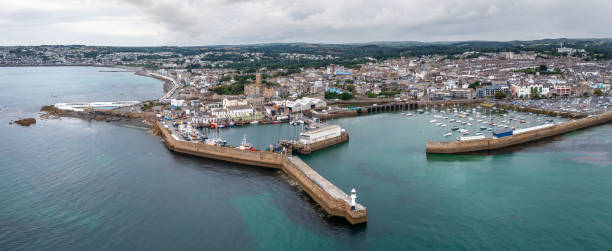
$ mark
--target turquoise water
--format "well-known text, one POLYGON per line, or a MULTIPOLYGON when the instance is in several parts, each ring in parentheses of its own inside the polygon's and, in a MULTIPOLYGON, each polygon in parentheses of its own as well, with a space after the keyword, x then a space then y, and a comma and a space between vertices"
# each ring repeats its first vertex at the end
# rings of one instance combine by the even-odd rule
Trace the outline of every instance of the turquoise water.
MULTIPOLYGON (((99 68, 75 67, 44 68, 0 68, 0 106, 8 105, 8 110, 0 111, 0 245, 3 250, 23 249, 114 250, 189 250, 193 249, 224 250, 314 250, 481 249, 612 249, 612 124, 575 132, 498 155, 466 155, 460 156, 426 155, 424 150, 427 139, 441 139, 441 129, 432 126, 425 117, 407 117, 391 113, 330 121, 347 129, 351 135, 350 142, 317 152, 303 159, 322 175, 347 192, 354 186, 358 192, 358 201, 368 208, 368 226, 352 227, 341 219, 324 217, 308 197, 291 186, 277 171, 192 157, 169 152, 158 139, 144 130, 108 123, 76 119, 40 120, 32 127, 10 126, 8 121, 17 117, 33 116, 42 104, 72 101, 141 100, 161 97, 162 82, 128 73, 101 73, 99 68)), ((294 127, 284 125, 261 125, 221 130, 221 134, 237 145, 245 132, 249 141, 263 146, 296 134, 294 127)))

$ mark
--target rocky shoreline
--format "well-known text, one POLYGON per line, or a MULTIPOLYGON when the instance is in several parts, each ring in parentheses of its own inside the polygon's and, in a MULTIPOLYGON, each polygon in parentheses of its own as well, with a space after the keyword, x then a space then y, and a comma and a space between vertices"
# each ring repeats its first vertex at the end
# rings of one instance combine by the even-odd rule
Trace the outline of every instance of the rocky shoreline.
POLYGON ((118 123, 136 127, 151 128, 153 124, 152 123, 155 119, 155 114, 150 112, 134 113, 136 112, 123 112, 111 110, 97 110, 95 109, 83 111, 75 111, 63 110, 51 105, 41 107, 40 111, 44 113, 39 116, 43 119, 58 119, 64 117, 79 118, 83 119, 118 123))

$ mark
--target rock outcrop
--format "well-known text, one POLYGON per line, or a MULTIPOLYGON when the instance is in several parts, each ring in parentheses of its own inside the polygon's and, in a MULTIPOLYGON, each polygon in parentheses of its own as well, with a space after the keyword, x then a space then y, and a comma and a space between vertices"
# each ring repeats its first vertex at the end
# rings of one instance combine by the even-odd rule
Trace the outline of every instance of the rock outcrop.
POLYGON ((18 124, 22 126, 29 126, 36 123, 36 119, 32 118, 24 118, 26 119, 22 119, 14 121, 14 123, 18 124))

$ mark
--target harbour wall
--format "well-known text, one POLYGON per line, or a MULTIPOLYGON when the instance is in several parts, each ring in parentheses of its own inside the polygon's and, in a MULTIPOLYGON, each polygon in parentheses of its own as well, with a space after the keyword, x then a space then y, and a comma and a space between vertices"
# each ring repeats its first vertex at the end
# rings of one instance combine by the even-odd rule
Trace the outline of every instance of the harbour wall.
POLYGON ((608 112, 597 115, 596 117, 589 117, 571 121, 553 126, 516 135, 509 136, 496 139, 490 138, 478 140, 443 142, 437 142, 427 141, 426 153, 441 154, 453 154, 474 152, 496 150, 525 143, 545 138, 562 134, 581 129, 587 128, 593 126, 607 123, 612 121, 612 112, 608 112))
POLYGON ((349 133, 347 132, 342 132, 340 136, 324 140, 309 144, 303 144, 297 143, 296 147, 298 152, 302 154, 310 154, 315 151, 347 141, 349 140, 349 133))
POLYGON ((265 167, 269 168, 280 169, 297 182, 308 194, 314 200, 331 215, 343 217, 351 224, 358 224, 367 222, 367 209, 358 203, 353 210, 350 204, 350 197, 316 172, 305 163, 298 157, 263 151, 261 152, 240 150, 236 148, 223 147, 177 140, 173 138, 168 130, 162 126, 159 122, 155 122, 153 133, 161 137, 164 141, 168 149, 175 152, 247 165, 265 167))

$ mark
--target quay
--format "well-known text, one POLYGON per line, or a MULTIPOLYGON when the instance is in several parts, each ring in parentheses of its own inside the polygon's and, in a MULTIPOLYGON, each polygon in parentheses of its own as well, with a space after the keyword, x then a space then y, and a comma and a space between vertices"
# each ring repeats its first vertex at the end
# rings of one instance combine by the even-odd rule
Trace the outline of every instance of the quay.
POLYGON ((176 140, 171 133, 158 121, 156 121, 152 132, 162 138, 168 149, 174 152, 237 163, 268 168, 280 169, 297 182, 311 198, 319 204, 325 211, 331 215, 345 218, 349 223, 354 225, 367 222, 367 211, 365 207, 357 203, 353 203, 352 197, 353 195, 349 196, 330 182, 321 176, 298 157, 271 152, 261 151, 247 151, 233 148, 176 140))
POLYGON ((313 130, 302 132, 299 140, 293 140, 289 141, 285 140, 280 140, 279 143, 283 146, 288 149, 292 152, 297 152, 301 154, 310 154, 315 151, 341 143, 349 140, 349 133, 342 129, 336 125, 329 125, 313 130))
POLYGON ((592 117, 587 117, 560 124, 550 126, 515 135, 498 138, 490 138, 464 141, 442 142, 436 142, 428 141, 426 147, 426 153, 433 154, 456 154, 496 150, 546 138, 602 124, 612 121, 612 112, 609 111, 592 117))

